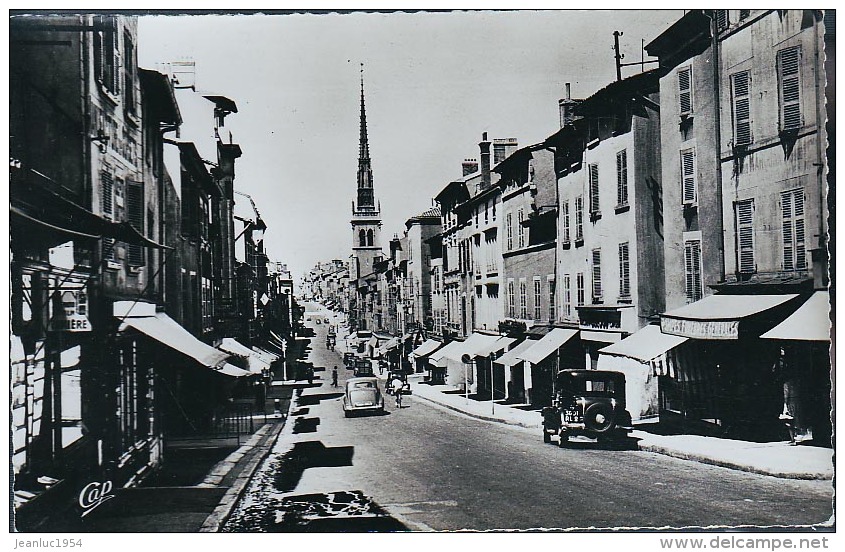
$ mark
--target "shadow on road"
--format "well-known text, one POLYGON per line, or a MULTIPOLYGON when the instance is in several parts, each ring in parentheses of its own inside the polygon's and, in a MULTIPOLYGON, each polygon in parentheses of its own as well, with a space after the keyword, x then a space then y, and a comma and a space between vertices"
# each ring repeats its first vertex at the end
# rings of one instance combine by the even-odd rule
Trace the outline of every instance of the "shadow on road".
POLYGON ((309 433, 313 433, 317 431, 317 427, 320 423, 320 417, 315 417, 307 418, 299 417, 294 420, 293 434, 309 433))
POLYGON ((335 467, 352 466, 352 460, 355 448, 351 446, 333 447, 327 447, 320 441, 305 441, 297 442, 291 450, 283 455, 274 482, 276 489, 283 492, 288 492, 295 489, 305 470, 309 468, 320 467, 335 467))
POLYGON ((613 441, 591 441, 585 440, 569 441, 563 444, 563 448, 577 450, 600 450, 623 451, 635 451, 639 450, 638 442, 640 440, 636 438, 629 438, 613 441))
POLYGON ((299 396, 297 404, 300 406, 313 406, 318 404, 324 400, 331 400, 343 397, 343 393, 336 392, 334 393, 322 393, 299 396))
POLYGON ((281 503, 282 514, 279 521, 269 529, 273 532, 304 532, 308 533, 331 532, 380 532, 409 531, 408 527, 388 514, 381 506, 358 490, 299 495, 286 497, 281 503))
POLYGON ((299 409, 292 413, 291 416, 304 416, 308 414, 309 412, 309 408, 299 408, 299 409))

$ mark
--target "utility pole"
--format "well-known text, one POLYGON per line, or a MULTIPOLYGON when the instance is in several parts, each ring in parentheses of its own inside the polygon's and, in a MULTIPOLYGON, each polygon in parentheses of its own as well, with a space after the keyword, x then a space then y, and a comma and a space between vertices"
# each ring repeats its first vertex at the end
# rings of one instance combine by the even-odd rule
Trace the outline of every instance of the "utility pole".
POLYGON ((621 68, 629 66, 640 65, 643 72, 645 71, 644 66, 650 63, 659 63, 659 60, 644 60, 644 39, 641 39, 641 62, 622 63, 622 59, 624 59, 624 54, 620 53, 619 39, 624 33, 620 31, 613 31, 614 39, 614 46, 613 46, 616 69, 617 81, 622 80, 621 72, 621 68))

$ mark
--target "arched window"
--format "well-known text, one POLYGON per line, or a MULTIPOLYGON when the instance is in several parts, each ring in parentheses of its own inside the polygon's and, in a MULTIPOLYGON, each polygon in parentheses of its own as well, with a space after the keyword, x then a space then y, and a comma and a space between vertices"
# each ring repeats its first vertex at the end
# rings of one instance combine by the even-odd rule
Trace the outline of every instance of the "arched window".
POLYGON ((367 233, 367 245, 369 246, 373 246, 373 241, 374 237, 373 230, 368 228, 367 233))
POLYGON ((366 246, 366 234, 365 230, 361 229, 359 232, 359 246, 366 246))

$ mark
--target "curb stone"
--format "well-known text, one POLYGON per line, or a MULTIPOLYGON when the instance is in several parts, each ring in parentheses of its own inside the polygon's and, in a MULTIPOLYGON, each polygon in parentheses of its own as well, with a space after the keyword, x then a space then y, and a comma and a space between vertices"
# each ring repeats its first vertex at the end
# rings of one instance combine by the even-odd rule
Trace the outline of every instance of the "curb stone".
MULTIPOLYGON (((274 428, 274 434, 269 433, 275 424, 269 424, 260 429, 248 442, 232 454, 240 454, 239 459, 245 455, 247 450, 251 450, 261 443, 267 444, 262 451, 257 452, 250 460, 242 472, 236 477, 235 481, 225 494, 215 509, 205 520, 198 532, 219 532, 221 528, 229 518, 235 506, 244 493, 247 485, 263 460, 270 454, 276 441, 284 428, 296 401, 291 399, 288 411, 280 424, 274 428), (263 435, 257 434, 266 428, 263 435)), ((233 463, 226 473, 235 467, 233 463)), ((229 461, 228 457, 224 462, 229 461)))
MULTIPOLYGON (((700 463, 784 479, 807 480, 831 480, 833 475, 821 472, 786 472, 717 459, 697 454, 684 452, 658 445, 638 445, 639 450, 663 455, 689 461, 694 461, 700 463)), ((532 425, 481 415, 466 411, 454 406, 417 394, 416 397, 450 410, 481 420, 532 429, 537 429, 538 425, 532 425)))
POLYGON ((668 448, 658 445, 638 445, 639 450, 668 456, 684 460, 693 461, 705 464, 736 470, 784 479, 807 480, 831 480, 833 475, 820 472, 785 472, 723 460, 712 458, 698 454, 688 453, 668 448))

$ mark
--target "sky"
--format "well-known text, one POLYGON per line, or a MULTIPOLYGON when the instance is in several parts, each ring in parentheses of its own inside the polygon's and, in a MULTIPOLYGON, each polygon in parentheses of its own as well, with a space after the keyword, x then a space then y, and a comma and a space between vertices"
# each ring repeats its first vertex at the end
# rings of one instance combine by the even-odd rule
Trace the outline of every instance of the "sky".
MULTIPOLYGON (((264 242, 271 260, 287 263, 297 280, 319 261, 348 258, 352 250, 351 203, 356 196, 358 159, 361 62, 363 69, 368 130, 375 194, 382 207, 382 248, 394 234, 403 234, 405 220, 428 209, 437 193, 461 174, 461 161, 479 157, 478 143, 484 131, 492 138, 516 138, 520 146, 537 143, 559 127, 558 100, 565 95, 565 83, 571 83, 572 98, 584 98, 615 80, 613 30, 624 32, 619 41, 627 63, 641 60, 641 39, 648 43, 684 14, 681 10, 543 11, 478 11, 245 15, 156 15, 139 17, 138 55, 141 68, 160 69, 162 63, 185 60, 195 61, 197 89, 233 98, 239 110, 225 121, 244 154, 236 163, 235 189, 252 196, 268 227, 264 242)), ((639 71, 639 66, 623 68, 623 77, 639 71)))

